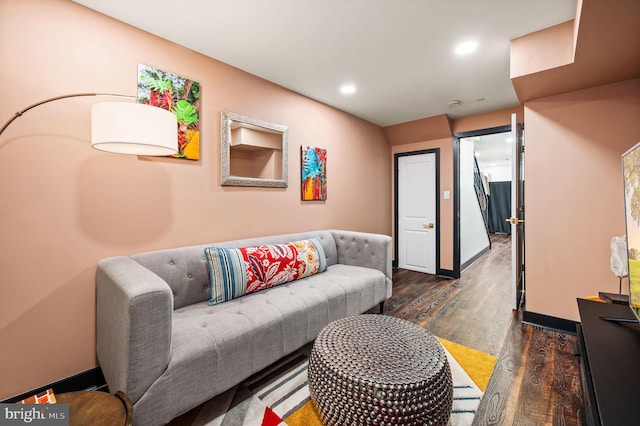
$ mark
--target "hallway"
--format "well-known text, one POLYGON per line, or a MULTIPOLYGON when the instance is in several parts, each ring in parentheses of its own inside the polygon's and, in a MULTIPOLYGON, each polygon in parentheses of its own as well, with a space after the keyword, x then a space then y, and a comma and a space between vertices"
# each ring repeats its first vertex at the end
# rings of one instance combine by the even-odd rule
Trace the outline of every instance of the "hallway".
POLYGON ((386 302, 386 314, 404 318, 420 325, 436 335, 498 357, 508 330, 515 315, 511 308, 511 287, 510 283, 511 271, 511 244, 509 235, 501 234, 492 234, 491 239, 492 249, 461 273, 461 278, 457 280, 400 269, 394 269, 394 285, 392 298, 386 302))

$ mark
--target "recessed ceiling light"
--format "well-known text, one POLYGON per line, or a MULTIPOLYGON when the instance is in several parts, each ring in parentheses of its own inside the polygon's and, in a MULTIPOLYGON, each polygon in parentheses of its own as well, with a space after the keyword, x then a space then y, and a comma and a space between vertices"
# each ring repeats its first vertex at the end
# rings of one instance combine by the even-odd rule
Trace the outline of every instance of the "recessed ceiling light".
POLYGON ((477 99, 476 98, 476 102, 484 102, 486 99, 487 98, 481 97, 477 99))
POLYGON ((464 55, 470 53, 478 48, 478 43, 474 41, 468 41, 460 44, 456 46, 455 50, 456 54, 460 55, 464 55))
POLYGON ((461 101, 457 100, 452 100, 446 105, 450 108, 456 108, 460 106, 461 105, 461 101))
POLYGON ((350 84, 345 84, 340 87, 340 93, 344 95, 350 95, 355 93, 356 92, 356 88, 354 84, 348 83, 350 84))

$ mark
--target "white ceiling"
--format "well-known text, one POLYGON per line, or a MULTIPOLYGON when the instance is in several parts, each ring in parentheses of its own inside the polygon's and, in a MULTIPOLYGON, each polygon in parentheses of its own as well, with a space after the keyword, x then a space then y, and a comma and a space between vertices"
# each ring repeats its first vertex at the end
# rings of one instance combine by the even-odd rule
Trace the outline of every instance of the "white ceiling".
POLYGON ((513 139, 510 132, 505 132, 466 138, 464 139, 474 141, 474 153, 480 169, 483 170, 498 166, 511 166, 513 143, 513 139))
POLYGON ((575 14, 576 0, 225 0, 72 0, 154 34, 204 54, 381 126, 385 126, 445 113, 454 118, 519 105, 509 76, 509 43, 511 39, 572 19, 575 14), (453 52, 457 43, 472 39, 478 42, 477 50, 466 56, 458 56, 453 52), (353 83, 358 90, 350 96, 340 95, 338 88, 345 83, 353 83), (450 100, 461 100, 460 108, 447 108, 450 100))

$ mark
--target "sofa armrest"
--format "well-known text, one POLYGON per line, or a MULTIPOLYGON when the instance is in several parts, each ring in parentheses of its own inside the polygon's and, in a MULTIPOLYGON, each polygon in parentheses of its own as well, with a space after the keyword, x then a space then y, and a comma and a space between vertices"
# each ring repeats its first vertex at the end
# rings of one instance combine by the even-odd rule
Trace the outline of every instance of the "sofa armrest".
POLYGON ((388 282, 392 282, 392 240, 390 236, 379 234, 349 231, 335 230, 330 230, 336 243, 337 251, 338 263, 343 264, 373 268, 379 270, 386 275, 388 282))
POLYGON ((97 302, 96 313, 97 353, 99 362, 108 385, 111 392, 124 391, 134 404, 167 367, 171 352, 171 327, 173 307, 173 296, 170 288, 164 280, 129 257, 112 257, 99 261, 96 274, 96 284, 97 302))

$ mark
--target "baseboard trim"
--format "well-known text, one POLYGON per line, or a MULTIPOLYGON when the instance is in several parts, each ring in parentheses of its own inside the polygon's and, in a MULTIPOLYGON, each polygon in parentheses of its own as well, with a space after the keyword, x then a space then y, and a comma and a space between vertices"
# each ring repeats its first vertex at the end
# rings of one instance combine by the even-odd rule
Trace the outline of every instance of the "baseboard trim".
MULTIPOLYGON (((458 278, 460 278, 455 276, 455 272, 451 270, 438 268, 437 267, 435 276, 440 276, 453 279, 458 278)), ((394 269, 398 269, 398 265, 397 261, 393 261, 392 264, 392 268, 394 269)))
POLYGON ((473 264, 476 261, 485 254, 490 251, 491 247, 489 244, 488 246, 483 249, 470 259, 461 265, 460 269, 463 271, 473 264))
POLYGON ((1 402, 4 403, 14 403, 33 395, 44 391, 48 389, 53 389, 54 394, 85 390, 104 390, 106 387, 106 382, 100 367, 95 368, 47 385, 13 397, 1 402))
POLYGON ((523 311, 522 322, 531 325, 571 334, 576 334, 576 326, 577 322, 561 318, 546 315, 529 311, 523 311))
POLYGON ((436 273, 436 275, 445 277, 453 279, 458 278, 460 277, 456 277, 454 272, 453 270, 443 269, 438 269, 436 273))

